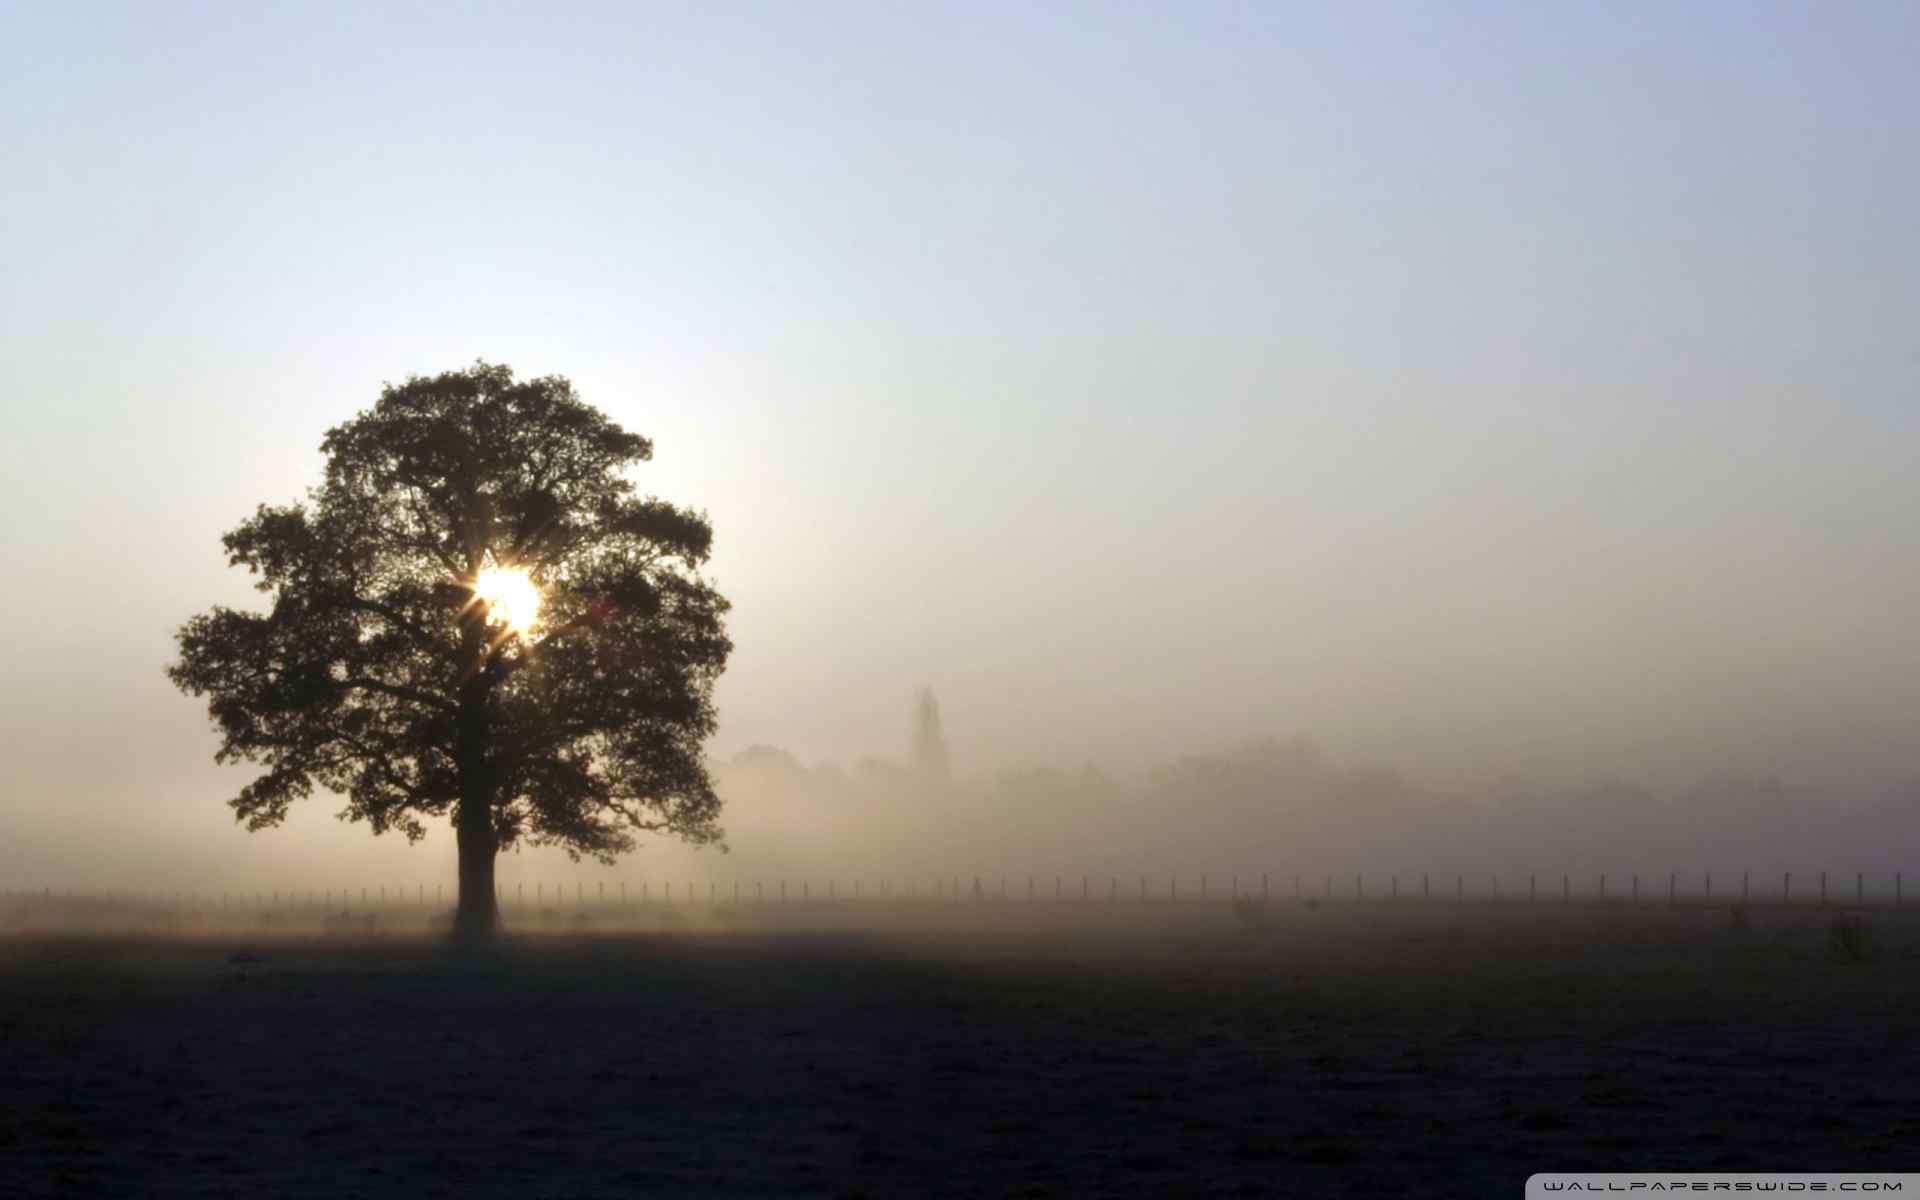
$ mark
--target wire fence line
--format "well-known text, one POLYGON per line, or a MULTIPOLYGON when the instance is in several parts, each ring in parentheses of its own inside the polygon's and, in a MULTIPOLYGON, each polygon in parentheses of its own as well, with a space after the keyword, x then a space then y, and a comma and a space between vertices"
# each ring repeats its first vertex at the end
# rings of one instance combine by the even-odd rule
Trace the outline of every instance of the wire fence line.
MULTIPOLYGON (((889 876, 669 880, 521 881, 496 885, 496 902, 504 909, 605 906, 929 903, 1178 904, 1278 902, 1380 904, 1489 903, 1615 905, 1904 905, 1904 873, 1782 873, 1762 879, 1749 870, 1717 882, 1712 872, 1669 872, 1664 875, 1533 873, 1523 876, 1450 874, 1278 873, 1213 875, 889 876)), ((325 910, 444 907, 454 900, 445 882, 333 888, 159 891, 56 887, 5 892, 8 901, 174 906, 205 910, 247 908, 325 910)))

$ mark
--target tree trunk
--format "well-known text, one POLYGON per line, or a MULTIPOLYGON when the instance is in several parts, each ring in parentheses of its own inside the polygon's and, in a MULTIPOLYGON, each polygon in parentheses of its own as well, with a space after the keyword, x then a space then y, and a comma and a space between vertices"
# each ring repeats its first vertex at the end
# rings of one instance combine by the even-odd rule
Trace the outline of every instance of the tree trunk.
POLYGON ((495 880, 497 841, 492 818, 496 787, 488 757, 488 715, 492 682, 483 670, 461 686, 455 759, 460 781, 460 797, 455 814, 459 892, 453 932, 457 940, 488 941, 497 933, 499 920, 495 880))
POLYGON ((463 798, 456 816, 456 838, 458 853, 458 902, 453 930, 456 940, 482 941, 491 939, 498 930, 498 910, 495 883, 496 842, 491 822, 491 804, 484 801, 474 804, 463 798), (477 821, 468 813, 477 814, 477 821))

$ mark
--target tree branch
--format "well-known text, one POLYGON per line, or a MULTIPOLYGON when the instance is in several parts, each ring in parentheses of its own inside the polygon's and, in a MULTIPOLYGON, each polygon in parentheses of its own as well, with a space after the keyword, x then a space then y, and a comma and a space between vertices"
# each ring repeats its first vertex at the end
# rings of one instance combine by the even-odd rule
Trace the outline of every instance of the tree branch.
POLYGON ((404 685, 387 684, 381 681, 364 677, 355 676, 335 682, 343 689, 360 689, 380 693, 429 705, 449 714, 458 713, 457 705, 440 696, 424 690, 404 685))

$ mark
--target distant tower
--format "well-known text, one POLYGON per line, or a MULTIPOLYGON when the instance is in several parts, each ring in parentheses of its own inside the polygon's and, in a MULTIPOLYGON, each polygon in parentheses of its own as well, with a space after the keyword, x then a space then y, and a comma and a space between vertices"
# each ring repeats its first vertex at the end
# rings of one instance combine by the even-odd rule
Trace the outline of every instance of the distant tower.
POLYGON ((910 758, 913 768, 923 776, 943 781, 949 777, 948 753, 942 733, 939 706, 930 688, 921 688, 916 704, 910 758))

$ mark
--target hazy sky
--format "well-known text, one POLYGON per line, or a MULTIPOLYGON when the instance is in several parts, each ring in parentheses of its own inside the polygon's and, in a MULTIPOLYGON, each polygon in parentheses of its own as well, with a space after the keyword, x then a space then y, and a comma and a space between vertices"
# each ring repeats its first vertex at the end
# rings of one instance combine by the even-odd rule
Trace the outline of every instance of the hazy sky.
POLYGON ((197 609, 251 598, 217 540, 258 502, 293 500, 318 477, 323 430, 374 402, 382 382, 488 360, 571 377, 587 399, 657 442, 642 488, 711 511, 718 542, 711 573, 736 605, 716 753, 772 742, 810 760, 902 752, 914 689, 934 687, 963 773, 1023 762, 1142 764, 1157 756, 1261 733, 1307 733, 1338 753, 1442 774, 1615 774, 1667 785, 1728 769, 1891 778, 1920 771, 1920 158, 1920 6, 1744 3, 1667 5, 710 5, 349 10, 342 6, 6 5, 0 11, 0 557, 7 564, 1 867, 83 842, 87 826, 176 829, 183 844, 234 845, 224 800, 249 776, 213 767, 205 709, 164 681, 173 628, 197 609))

